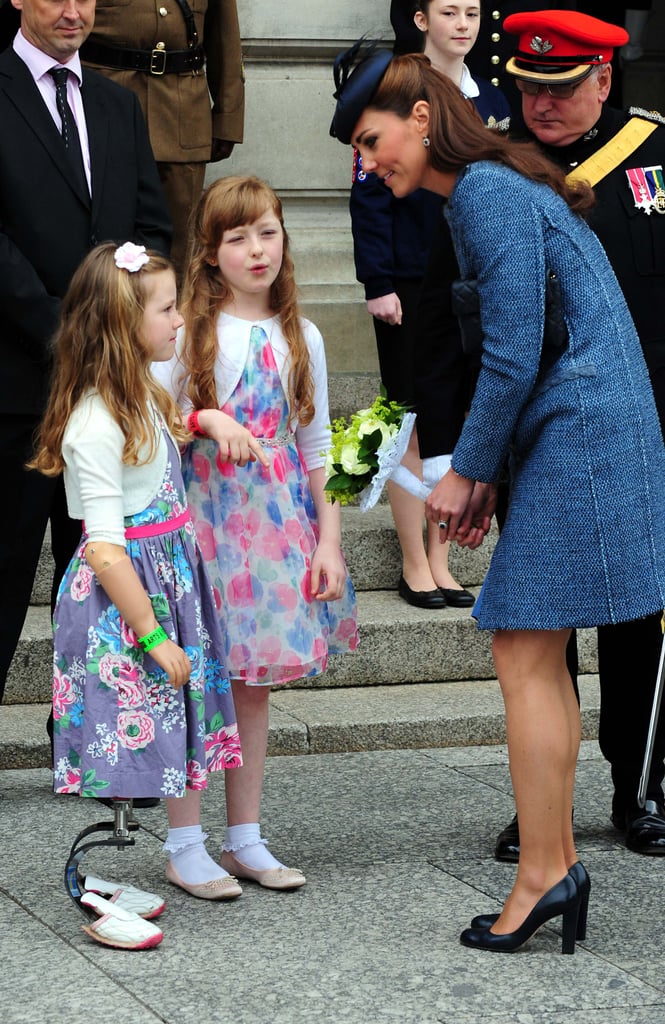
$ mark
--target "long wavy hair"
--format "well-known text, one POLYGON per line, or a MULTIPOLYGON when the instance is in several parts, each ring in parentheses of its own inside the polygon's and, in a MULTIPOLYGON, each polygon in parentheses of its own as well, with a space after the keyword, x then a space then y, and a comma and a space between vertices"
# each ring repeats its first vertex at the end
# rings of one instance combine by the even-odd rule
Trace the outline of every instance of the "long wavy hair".
POLYGON ((456 173, 470 163, 477 161, 494 161, 514 170, 531 180, 549 185, 575 212, 583 214, 594 205, 594 191, 585 183, 567 184, 563 171, 556 167, 534 143, 512 141, 501 133, 488 130, 472 105, 460 93, 450 79, 433 68, 428 58, 421 54, 407 54, 392 59, 368 104, 368 108, 391 112, 405 120, 409 117, 416 102, 425 100, 429 105, 430 115, 428 160, 435 170, 445 173, 456 173))
POLYGON ((216 181, 203 193, 195 214, 189 264, 185 279, 182 313, 185 319, 185 339, 182 354, 188 396, 195 408, 219 407, 214 372, 218 351, 217 320, 220 312, 232 298, 232 291, 224 280, 217 263, 217 253, 225 232, 254 222, 271 209, 282 226, 284 242, 282 264, 269 293, 270 310, 280 318, 281 328, 289 347, 287 404, 302 426, 308 424, 314 416, 314 388, 309 355, 298 306, 293 263, 290 255, 288 235, 284 227, 282 205, 275 192, 261 179, 251 176, 230 176, 216 181))
POLYGON ((36 454, 29 467, 53 477, 63 471, 62 441, 66 426, 76 406, 89 390, 95 390, 103 400, 124 435, 123 462, 131 465, 152 461, 158 440, 155 434, 151 406, 158 409, 169 429, 179 442, 190 437, 181 425, 176 403, 150 374, 151 355, 142 340, 143 316, 153 276, 173 268, 171 262, 155 251, 147 250, 149 261, 137 272, 117 268, 114 259, 117 243, 105 243, 90 251, 76 271, 62 303, 60 323, 54 342, 54 368, 49 402, 37 437, 36 454), (148 454, 139 461, 139 451, 145 444, 148 454))

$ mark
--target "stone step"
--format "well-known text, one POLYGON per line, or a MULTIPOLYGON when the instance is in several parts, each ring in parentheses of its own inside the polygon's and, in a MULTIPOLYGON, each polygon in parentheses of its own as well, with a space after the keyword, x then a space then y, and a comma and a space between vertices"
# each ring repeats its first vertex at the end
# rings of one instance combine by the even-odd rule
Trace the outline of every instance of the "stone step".
MULTIPOLYGON (((357 507, 347 506, 342 509, 343 548, 350 575, 358 592, 369 590, 390 590, 396 588, 401 571, 401 554, 389 506, 385 504, 380 504, 367 512, 363 512, 357 507)), ((449 564, 454 577, 465 587, 480 587, 486 574, 497 535, 494 528, 485 542, 476 552, 451 545, 449 564)))
MULTIPOLYGON (((343 693, 327 689, 311 690, 276 690, 271 693, 271 720, 268 750, 270 755, 294 755, 373 750, 432 748, 501 744, 505 742, 505 727, 500 689, 494 680, 474 680, 461 682, 431 683, 346 689, 343 693)), ((0 769, 50 767, 50 751, 45 725, 50 708, 46 703, 0 707, 0 769)), ((599 696, 597 676, 580 676, 583 739, 596 739, 598 726, 599 696)))
MULTIPOLYGON (((389 506, 384 502, 367 512, 363 512, 357 507, 349 506, 342 508, 343 547, 349 571, 357 591, 392 589, 396 587, 401 571, 401 556, 389 506)), ((476 551, 464 550, 453 544, 450 553, 450 566, 454 576, 464 586, 480 586, 487 570, 496 538, 494 530, 487 541, 476 551)), ((32 605, 49 605, 50 592, 53 569, 50 542, 47 536, 41 555, 31 601, 32 605)))
POLYGON ((331 420, 342 416, 348 416, 360 409, 370 406, 379 393, 381 384, 379 374, 375 371, 369 370, 365 372, 355 372, 333 371, 329 372, 329 401, 331 420))
MULTIPOLYGON (((376 590, 358 593, 360 643, 357 651, 349 655, 331 657, 328 669, 322 676, 297 681, 290 688, 315 690, 343 687, 364 687, 493 678, 494 674, 491 652, 491 633, 479 632, 468 610, 448 608, 442 611, 427 611, 411 607, 401 600, 395 591, 376 590)), ((29 612, 21 639, 8 676, 5 700, 6 704, 32 704, 50 701, 52 680, 52 650, 49 612, 47 607, 32 607, 29 612)), ((596 672, 596 637, 594 629, 579 632, 580 672, 596 672)))

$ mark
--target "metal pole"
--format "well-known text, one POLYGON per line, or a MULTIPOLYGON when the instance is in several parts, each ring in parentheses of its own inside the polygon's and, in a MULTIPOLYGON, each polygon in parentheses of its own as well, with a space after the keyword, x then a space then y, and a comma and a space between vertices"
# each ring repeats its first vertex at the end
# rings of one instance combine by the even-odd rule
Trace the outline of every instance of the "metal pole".
POLYGON ((661 620, 661 629, 664 635, 661 650, 656 684, 655 688, 645 754, 638 792, 638 805, 643 809, 645 805, 648 782, 652 760, 656 734, 665 679, 665 611, 661 620))

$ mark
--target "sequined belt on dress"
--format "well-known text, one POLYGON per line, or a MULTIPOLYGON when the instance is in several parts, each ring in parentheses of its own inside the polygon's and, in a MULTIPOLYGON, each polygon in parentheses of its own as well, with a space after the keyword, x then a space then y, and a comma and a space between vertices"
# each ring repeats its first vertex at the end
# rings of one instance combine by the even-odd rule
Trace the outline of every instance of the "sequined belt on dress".
POLYGON ((254 438, 263 446, 266 447, 285 446, 295 442, 295 433, 291 431, 285 431, 270 438, 262 437, 258 437, 254 438))

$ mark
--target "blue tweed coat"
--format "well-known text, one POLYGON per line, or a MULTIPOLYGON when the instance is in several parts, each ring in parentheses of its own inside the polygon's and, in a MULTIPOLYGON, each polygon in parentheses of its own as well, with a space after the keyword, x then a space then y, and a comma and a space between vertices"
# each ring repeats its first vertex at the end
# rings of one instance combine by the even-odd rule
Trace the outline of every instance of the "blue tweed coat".
POLYGON ((665 606, 665 450, 651 388, 639 341, 618 283, 596 235, 551 190, 497 164, 482 162, 468 166, 458 177, 446 211, 463 277, 478 279, 483 341, 482 365, 471 408, 454 451, 452 465, 462 475, 481 481, 495 481, 508 460, 511 480, 508 515, 475 610, 480 629, 556 629, 625 621, 656 612, 665 606), (543 334, 546 268, 556 272, 561 286, 563 310, 570 337, 568 348, 544 377, 538 377, 543 334))

